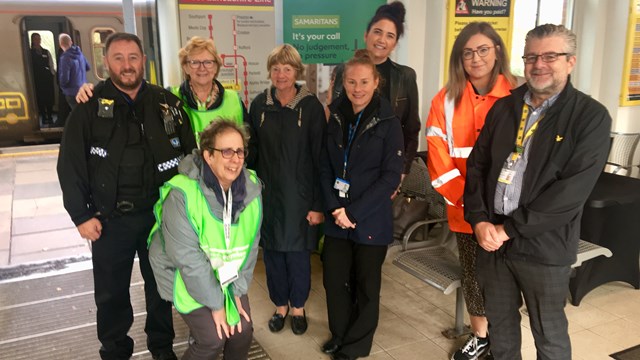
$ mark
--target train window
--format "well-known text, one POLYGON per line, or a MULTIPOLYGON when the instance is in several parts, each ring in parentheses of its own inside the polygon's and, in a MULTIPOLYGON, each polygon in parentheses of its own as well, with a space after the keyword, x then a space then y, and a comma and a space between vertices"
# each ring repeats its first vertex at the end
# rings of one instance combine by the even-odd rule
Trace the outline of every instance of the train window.
POLYGON ((96 77, 102 80, 106 79, 108 76, 108 72, 104 65, 103 60, 105 53, 105 45, 107 37, 116 31, 112 28, 94 28, 92 32, 92 41, 93 63, 94 61, 93 67, 96 77))
POLYGON ((53 69, 56 70, 57 68, 57 59, 55 55, 56 53, 55 49, 57 48, 57 42, 52 32, 48 30, 28 30, 28 37, 31 47, 31 37, 33 33, 38 33, 41 38, 41 47, 49 51, 52 56, 50 56, 51 61, 53 64, 53 69))

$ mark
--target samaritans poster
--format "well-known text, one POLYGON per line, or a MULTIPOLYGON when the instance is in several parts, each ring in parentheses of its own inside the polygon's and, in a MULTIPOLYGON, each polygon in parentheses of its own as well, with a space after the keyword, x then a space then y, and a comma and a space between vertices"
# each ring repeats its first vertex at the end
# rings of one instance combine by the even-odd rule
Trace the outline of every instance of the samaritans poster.
POLYGON ((379 6, 387 2, 383 0, 326 0, 320 1, 298 0, 283 0, 283 35, 284 42, 291 44, 298 50, 305 64, 335 64, 344 62, 353 56, 355 49, 364 48, 364 34, 367 24, 379 6))

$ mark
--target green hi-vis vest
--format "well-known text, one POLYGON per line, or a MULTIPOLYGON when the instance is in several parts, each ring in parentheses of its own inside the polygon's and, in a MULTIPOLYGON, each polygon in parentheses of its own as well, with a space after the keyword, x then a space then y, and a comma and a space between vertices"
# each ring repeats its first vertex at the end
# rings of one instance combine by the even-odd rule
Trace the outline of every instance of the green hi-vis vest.
POLYGON ((240 98, 236 91, 225 89, 221 105, 217 108, 212 110, 198 110, 190 108, 185 100, 180 93, 179 87, 171 87, 171 92, 182 100, 184 104, 183 108, 190 118, 191 125, 198 145, 200 141, 200 134, 208 124, 210 124, 214 119, 223 118, 233 120, 241 127, 243 126, 243 110, 240 98))
MULTIPOLYGON (((248 257, 259 229, 262 208, 260 197, 256 197, 241 213, 237 223, 232 223, 230 231, 230 245, 227 249, 224 237, 224 230, 223 221, 213 214, 197 180, 193 180, 182 174, 178 174, 160 188, 160 198, 154 207, 156 221, 149 235, 148 244, 150 246, 154 233, 161 230, 162 214, 162 206, 171 190, 178 190, 184 194, 187 217, 199 239, 199 246, 212 262, 216 259, 221 259, 225 264, 230 263, 240 271, 248 257)), ((204 306, 190 296, 178 269, 176 269, 175 274, 173 294, 173 302, 176 309, 181 313, 189 313, 204 306)), ((232 289, 228 283, 222 287, 228 325, 236 325, 240 320, 232 289)), ((249 170, 252 183, 257 183, 257 177, 253 171, 249 170)), ((164 239, 161 232, 159 236, 162 240, 164 249, 164 239)), ((218 271, 214 270, 216 277, 219 281, 218 271)))

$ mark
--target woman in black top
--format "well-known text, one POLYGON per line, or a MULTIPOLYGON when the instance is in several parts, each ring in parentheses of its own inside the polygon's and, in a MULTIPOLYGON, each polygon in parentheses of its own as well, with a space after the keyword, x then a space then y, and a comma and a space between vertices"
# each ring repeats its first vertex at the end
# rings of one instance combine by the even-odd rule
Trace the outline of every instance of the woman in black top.
MULTIPOLYGON (((389 101, 394 113, 401 122, 404 142, 404 163, 403 176, 409 172, 411 163, 416 154, 420 129, 418 93, 415 71, 410 67, 398 64, 390 60, 389 56, 396 46, 399 38, 404 34, 404 20, 406 11, 402 2, 397 1, 380 6, 368 24, 365 34, 365 40, 366 48, 381 77, 381 83, 379 89, 380 95, 389 101)), ((343 91, 343 66, 339 66, 333 86, 331 99, 337 99, 343 91)))

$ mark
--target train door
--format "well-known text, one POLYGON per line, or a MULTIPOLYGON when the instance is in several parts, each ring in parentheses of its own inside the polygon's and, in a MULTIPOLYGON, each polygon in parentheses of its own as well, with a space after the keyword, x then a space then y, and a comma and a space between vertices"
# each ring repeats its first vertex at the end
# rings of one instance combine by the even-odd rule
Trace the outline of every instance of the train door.
POLYGON ((23 49, 26 78, 28 82, 27 86, 33 96, 28 97, 33 100, 30 106, 36 129, 44 133, 49 132, 61 132, 64 125, 64 121, 69 112, 68 106, 60 91, 57 74, 57 63, 62 52, 58 44, 58 36, 64 32, 74 37, 75 33, 70 23, 66 17, 50 16, 25 16, 22 21, 23 49))

